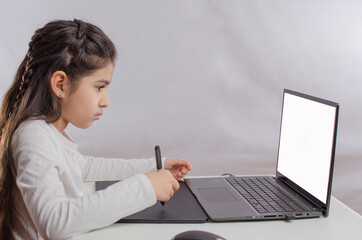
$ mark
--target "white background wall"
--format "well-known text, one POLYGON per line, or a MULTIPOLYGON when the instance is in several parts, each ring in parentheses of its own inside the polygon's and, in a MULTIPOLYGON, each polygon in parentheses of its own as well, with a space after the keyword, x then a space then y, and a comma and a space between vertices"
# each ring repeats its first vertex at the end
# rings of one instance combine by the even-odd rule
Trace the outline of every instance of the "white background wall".
POLYGON ((35 30, 51 20, 76 18, 91 22, 100 27, 114 42, 120 54, 109 90, 110 105, 101 120, 85 131, 70 127, 68 131, 79 145, 79 150, 85 154, 110 157, 137 158, 153 156, 154 145, 160 144, 164 156, 185 158, 193 163, 192 175, 205 175, 226 173, 243 174, 274 173, 277 153, 282 91, 287 88, 313 95, 340 103, 340 114, 333 195, 362 214, 362 147, 362 109, 360 105, 362 101, 362 2, 357 0, 213 0, 183 1, 111 0, 106 1, 72 0, 54 1, 40 0, 22 1, 0 0, 0 99, 5 94, 21 61, 26 53, 29 41, 35 30))

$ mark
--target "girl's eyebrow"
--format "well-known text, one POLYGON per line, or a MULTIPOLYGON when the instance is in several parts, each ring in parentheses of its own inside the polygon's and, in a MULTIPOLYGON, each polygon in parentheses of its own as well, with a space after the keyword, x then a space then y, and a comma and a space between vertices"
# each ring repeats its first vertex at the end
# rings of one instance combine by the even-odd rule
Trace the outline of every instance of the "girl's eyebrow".
POLYGON ((109 85, 110 83, 110 81, 103 79, 97 81, 98 83, 102 83, 106 85, 109 85))

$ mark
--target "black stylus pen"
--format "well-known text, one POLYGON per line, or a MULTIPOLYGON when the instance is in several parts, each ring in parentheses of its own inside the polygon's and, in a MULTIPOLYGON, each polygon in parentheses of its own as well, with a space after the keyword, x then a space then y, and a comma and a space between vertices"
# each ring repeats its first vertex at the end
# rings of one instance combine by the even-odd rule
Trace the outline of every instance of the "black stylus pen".
MULTIPOLYGON (((157 144, 155 147, 155 149, 156 165, 158 170, 162 169, 162 162, 160 148, 157 144)), ((165 202, 160 201, 160 202, 162 205, 163 207, 165 203, 165 202)))

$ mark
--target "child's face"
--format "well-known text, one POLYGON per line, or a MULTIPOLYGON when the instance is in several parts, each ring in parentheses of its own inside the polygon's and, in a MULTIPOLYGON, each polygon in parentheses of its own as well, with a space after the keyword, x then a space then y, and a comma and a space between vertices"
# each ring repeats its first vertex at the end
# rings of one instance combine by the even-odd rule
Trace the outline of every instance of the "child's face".
POLYGON ((61 102, 61 118, 66 124, 71 123, 75 126, 82 129, 87 128, 91 126, 94 120, 99 120, 102 114, 103 108, 108 107, 109 104, 107 94, 107 87, 111 81, 114 67, 113 63, 109 63, 109 64, 90 75, 86 76, 81 79, 79 84, 76 89, 70 96, 66 96, 67 92, 61 102))

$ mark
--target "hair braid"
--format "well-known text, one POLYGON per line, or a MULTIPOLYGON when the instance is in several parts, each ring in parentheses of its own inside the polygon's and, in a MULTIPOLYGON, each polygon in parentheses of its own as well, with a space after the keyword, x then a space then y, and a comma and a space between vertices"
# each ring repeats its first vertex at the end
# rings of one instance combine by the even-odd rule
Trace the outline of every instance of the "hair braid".
POLYGON ((18 94, 16 96, 16 100, 19 100, 24 94, 29 84, 29 82, 33 73, 33 71, 31 67, 31 63, 32 59, 30 49, 29 50, 26 56, 26 58, 27 58, 25 66, 25 70, 22 76, 21 77, 20 83, 19 90, 18 94))
POLYGON ((83 21, 76 19, 74 19, 74 22, 78 25, 77 38, 77 39, 84 40, 85 40, 86 36, 86 27, 87 27, 85 23, 83 21))

